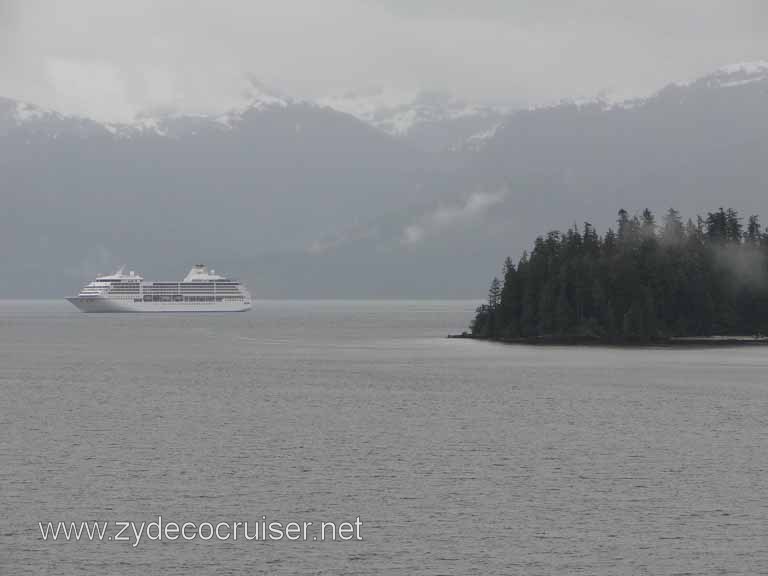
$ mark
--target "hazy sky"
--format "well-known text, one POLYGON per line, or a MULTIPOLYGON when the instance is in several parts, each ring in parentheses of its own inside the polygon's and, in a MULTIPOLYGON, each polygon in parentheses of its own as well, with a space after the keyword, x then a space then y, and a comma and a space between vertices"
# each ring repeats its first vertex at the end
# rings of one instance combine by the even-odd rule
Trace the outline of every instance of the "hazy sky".
POLYGON ((604 91, 620 98, 648 93, 671 81, 691 78, 728 63, 768 58, 768 3, 763 0, 560 0, 209 0, 0 0, 0 94, 102 119, 124 120, 147 107, 174 107, 189 111, 207 111, 226 108, 237 102, 248 75, 297 97, 319 97, 375 87, 390 91, 436 90, 450 92, 469 99, 515 103, 539 103, 570 97, 592 96, 604 91))

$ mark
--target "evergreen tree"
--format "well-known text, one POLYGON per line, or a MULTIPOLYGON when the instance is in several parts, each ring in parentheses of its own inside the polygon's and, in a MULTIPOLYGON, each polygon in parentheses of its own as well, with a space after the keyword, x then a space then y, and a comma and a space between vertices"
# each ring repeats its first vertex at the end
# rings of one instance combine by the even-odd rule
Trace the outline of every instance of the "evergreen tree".
POLYGON ((730 242, 740 242, 742 238, 742 226, 741 221, 736 210, 729 208, 726 212, 726 240, 730 242))
POLYGON ((670 208, 665 216, 663 225, 662 238, 666 243, 679 243, 683 238, 685 233, 681 217, 678 211, 672 208, 670 208))
POLYGON ((571 319, 573 315, 573 310, 568 295, 567 285, 563 282, 560 286, 557 301, 555 313, 555 327, 557 334, 565 335, 570 333, 571 323, 571 319))
POLYGON ((738 213, 732 209, 719 208, 684 224, 677 210, 669 209, 659 227, 650 209, 632 217, 623 209, 619 211, 617 233, 610 229, 602 238, 588 221, 581 230, 574 226, 564 234, 554 231, 536 239, 531 254, 524 253, 516 266, 509 257, 504 261, 502 281, 494 277, 489 290, 488 303, 478 308, 470 329, 475 336, 486 338, 573 336, 638 340, 644 341, 667 336, 724 334, 768 332, 768 247, 768 236, 762 232, 757 216, 750 216, 744 232, 738 213))
POLYGON ((519 336, 519 306, 518 283, 518 272, 510 257, 505 260, 503 271, 504 271, 504 277, 501 291, 498 316, 500 322, 503 327, 503 336, 508 337, 514 337, 519 336))
POLYGON ((757 245, 761 242, 762 236, 761 230, 761 226, 759 222, 759 217, 756 215, 751 215, 748 220, 747 230, 745 235, 745 239, 749 244, 753 245, 757 245))
POLYGON ((642 214, 641 232, 643 238, 655 238, 656 232, 656 226, 655 217, 651 211, 646 208, 642 214))
POLYGON ((492 281, 489 289, 488 300, 488 306, 492 311, 496 309, 500 303, 501 297, 501 283, 498 278, 499 277, 494 277, 492 281))
POLYGON ((628 212, 623 208, 619 210, 617 224, 618 222, 618 237, 619 241, 623 241, 626 238, 629 226, 629 221, 628 212))

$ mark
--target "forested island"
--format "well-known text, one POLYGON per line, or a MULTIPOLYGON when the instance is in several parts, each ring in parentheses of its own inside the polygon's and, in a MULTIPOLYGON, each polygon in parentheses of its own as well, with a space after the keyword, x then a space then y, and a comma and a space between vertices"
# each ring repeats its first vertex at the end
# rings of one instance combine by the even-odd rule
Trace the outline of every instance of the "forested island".
POLYGON ((509 257, 504 263, 502 279, 493 278, 487 304, 480 306, 466 336, 512 342, 577 342, 648 343, 686 337, 745 335, 757 336, 768 331, 768 234, 762 232, 758 216, 750 216, 745 225, 735 209, 720 209, 684 223, 678 211, 670 209, 659 223, 650 209, 632 217, 623 209, 618 212, 618 225, 601 236, 589 222, 564 232, 554 231, 537 238, 530 253, 524 253, 516 266, 509 257))

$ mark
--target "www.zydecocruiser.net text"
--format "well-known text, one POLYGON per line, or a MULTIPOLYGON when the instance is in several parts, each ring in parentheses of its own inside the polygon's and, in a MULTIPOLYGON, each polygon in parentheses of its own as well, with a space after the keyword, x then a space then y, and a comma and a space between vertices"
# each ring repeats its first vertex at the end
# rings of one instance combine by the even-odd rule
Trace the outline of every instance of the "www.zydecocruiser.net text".
POLYGON ((353 521, 333 522, 292 521, 288 522, 270 521, 264 516, 257 521, 183 522, 166 521, 159 515, 156 520, 139 522, 133 521, 59 521, 37 522, 42 541, 87 542, 110 542, 127 543, 136 548, 143 542, 168 541, 263 541, 343 542, 352 541, 362 541, 362 522, 359 516, 353 521))

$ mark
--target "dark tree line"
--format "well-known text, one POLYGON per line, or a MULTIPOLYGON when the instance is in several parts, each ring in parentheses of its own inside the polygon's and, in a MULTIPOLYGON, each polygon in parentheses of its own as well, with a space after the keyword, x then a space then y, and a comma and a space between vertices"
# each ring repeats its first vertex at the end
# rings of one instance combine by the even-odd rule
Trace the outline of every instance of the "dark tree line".
POLYGON ((498 339, 535 338, 571 338, 645 341, 674 336, 698 336, 768 333, 768 234, 763 233, 757 216, 750 216, 745 227, 736 210, 722 209, 684 223, 676 210, 670 209, 660 223, 647 208, 640 216, 631 217, 624 209, 618 212, 618 227, 601 237, 589 222, 563 233, 555 231, 537 239, 530 254, 525 252, 516 266, 508 257, 504 264, 502 279, 494 278, 489 291, 488 303, 478 308, 470 329, 475 337, 498 339))

